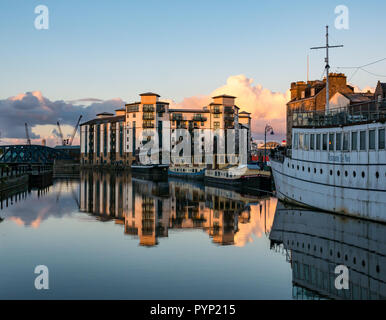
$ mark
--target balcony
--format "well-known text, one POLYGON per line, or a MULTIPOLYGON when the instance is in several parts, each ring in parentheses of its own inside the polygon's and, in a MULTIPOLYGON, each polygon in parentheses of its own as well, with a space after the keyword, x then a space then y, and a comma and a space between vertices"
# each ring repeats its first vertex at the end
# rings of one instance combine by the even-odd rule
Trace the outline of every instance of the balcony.
POLYGON ((182 114, 173 114, 172 117, 172 121, 182 121, 183 119, 183 118, 182 114))
POLYGON ((221 111, 219 107, 216 107, 212 109, 212 112, 216 114, 222 113, 221 112, 221 111))
POLYGON ((193 118, 194 121, 199 121, 203 122, 207 120, 207 118, 201 115, 194 115, 193 118))
POLYGON ((127 112, 138 112, 139 110, 139 106, 137 105, 129 105, 131 106, 127 106, 127 112))
POLYGON ((228 107, 224 107, 224 113, 231 114, 235 113, 234 112, 234 111, 233 107, 226 106, 228 107))
POLYGON ((152 105, 143 105, 143 112, 154 112, 154 106, 152 105))
POLYGON ((154 123, 150 122, 145 122, 147 121, 143 122, 143 128, 154 128, 154 123))
POLYGON ((156 107, 156 111, 157 113, 161 113, 165 112, 165 105, 163 105, 157 104, 156 107))
POLYGON ((234 117, 233 115, 225 114, 224 117, 224 121, 228 122, 232 122, 234 121, 234 117))
POLYGON ((144 113, 143 116, 143 120, 154 120, 154 114, 152 113, 144 113))

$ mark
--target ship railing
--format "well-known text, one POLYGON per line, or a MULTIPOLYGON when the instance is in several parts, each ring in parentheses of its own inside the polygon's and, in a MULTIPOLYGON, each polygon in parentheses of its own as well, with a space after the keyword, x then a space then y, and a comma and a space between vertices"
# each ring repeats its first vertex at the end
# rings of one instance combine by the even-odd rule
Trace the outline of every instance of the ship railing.
POLYGON ((352 104, 345 107, 331 108, 327 114, 325 110, 308 110, 301 108, 291 111, 293 126, 325 126, 344 125, 370 121, 378 121, 386 119, 386 99, 382 101, 373 101, 369 102, 352 104))

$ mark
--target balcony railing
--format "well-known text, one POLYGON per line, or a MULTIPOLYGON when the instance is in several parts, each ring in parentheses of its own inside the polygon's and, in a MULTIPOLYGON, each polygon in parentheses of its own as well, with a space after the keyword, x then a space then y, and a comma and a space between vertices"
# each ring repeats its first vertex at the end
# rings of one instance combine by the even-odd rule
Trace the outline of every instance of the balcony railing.
POLYGON ((234 112, 234 111, 233 107, 231 107, 227 106, 229 107, 224 107, 224 113, 233 114, 234 112))
POLYGON ((172 117, 172 121, 182 121, 183 119, 183 118, 182 114, 173 114, 172 117))
POLYGON ((154 123, 150 123, 144 122, 143 124, 143 128, 154 128, 154 123))
POLYGON ((373 121, 386 120, 386 100, 381 101, 374 101, 363 103, 353 104, 343 108, 331 108, 327 114, 324 110, 318 111, 311 111, 299 109, 291 111, 293 126, 310 126, 314 127, 327 126, 334 126, 351 124, 369 121, 373 121))
POLYGON ((154 120, 154 114, 150 113, 144 113, 143 116, 143 120, 154 120))
POLYGON ((220 108, 216 107, 217 108, 213 108, 212 112, 216 114, 222 113, 221 112, 220 108))
POLYGON ((163 105, 157 104, 156 107, 156 111, 159 113, 165 112, 165 105, 163 105))
POLYGON ((203 122, 207 120, 207 118, 201 115, 194 115, 193 118, 194 121, 199 121, 203 122))
POLYGON ((154 106, 152 105, 143 105, 143 112, 154 112, 154 106))
POLYGON ((224 115, 224 121, 231 122, 235 121, 234 120, 234 116, 232 115, 226 115, 228 114, 224 115))
POLYGON ((132 106, 127 106, 127 112, 138 112, 139 110, 139 106, 137 105, 130 105, 132 106))

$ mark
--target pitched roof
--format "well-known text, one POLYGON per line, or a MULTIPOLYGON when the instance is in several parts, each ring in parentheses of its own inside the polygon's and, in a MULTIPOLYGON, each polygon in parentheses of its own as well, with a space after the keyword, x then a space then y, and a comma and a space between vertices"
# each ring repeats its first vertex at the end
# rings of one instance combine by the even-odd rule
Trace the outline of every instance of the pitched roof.
POLYGON ((81 126, 86 125, 97 124, 115 122, 121 122, 125 121, 125 116, 114 116, 110 117, 96 118, 88 121, 81 124, 79 125, 81 126))
POLYGON ((360 103, 367 102, 372 100, 373 94, 365 93, 344 93, 338 92, 350 100, 351 103, 360 103))
POLYGON ((222 94, 224 95, 220 95, 212 97, 213 99, 222 97, 225 98, 236 98, 236 97, 228 95, 222 94))
POLYGON ((144 93, 140 94, 140 96, 155 96, 159 97, 161 96, 155 93, 149 92, 144 93))

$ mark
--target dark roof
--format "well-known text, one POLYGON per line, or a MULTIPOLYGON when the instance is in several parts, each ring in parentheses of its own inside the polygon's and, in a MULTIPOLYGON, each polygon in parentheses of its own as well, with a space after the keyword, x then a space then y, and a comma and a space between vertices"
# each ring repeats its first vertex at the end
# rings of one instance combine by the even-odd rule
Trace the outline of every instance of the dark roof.
POLYGON ((358 103, 371 101, 373 100, 372 97, 374 95, 367 93, 344 93, 338 92, 350 100, 351 103, 358 103))
POLYGON ((382 89, 382 91, 386 92, 386 83, 379 82, 382 89))
POLYGON ((157 104, 169 104, 167 105, 171 104, 169 102, 159 101, 158 100, 157 104))
POLYGON ((161 96, 155 93, 149 92, 144 93, 140 94, 140 96, 155 96, 159 97, 161 96))
POLYGON ((134 105, 140 104, 142 102, 132 102, 134 103, 129 103, 125 104, 125 106, 134 105))
POLYGON ((213 98, 213 99, 222 97, 225 98, 236 98, 236 97, 228 95, 222 94, 224 95, 219 95, 211 98, 213 98))
POLYGON ((81 124, 80 124, 81 126, 86 125, 97 124, 114 122, 118 122, 125 121, 125 116, 113 116, 111 117, 106 117, 93 119, 88 121, 81 124))
POLYGON ((207 113, 211 112, 209 110, 197 109, 169 109, 169 112, 173 113, 174 112, 184 112, 201 113, 207 113))
POLYGON ((101 113, 96 114, 96 116, 102 115, 111 116, 109 115, 113 116, 115 114, 107 112, 103 112, 101 113))
POLYGON ((114 111, 125 111, 125 108, 119 108, 121 109, 117 109, 114 111))
POLYGON ((248 114, 248 115, 252 113, 250 113, 245 111, 242 111, 238 113, 241 114, 248 114))

